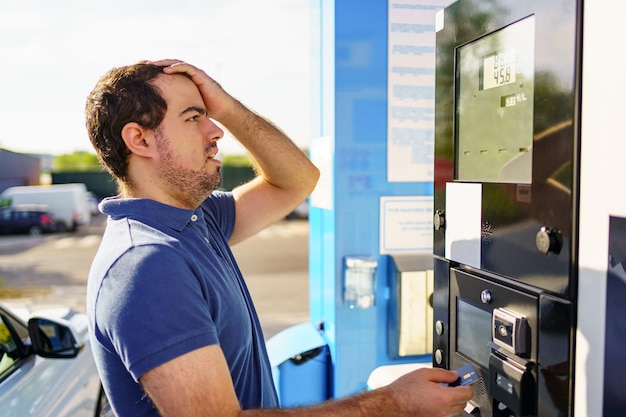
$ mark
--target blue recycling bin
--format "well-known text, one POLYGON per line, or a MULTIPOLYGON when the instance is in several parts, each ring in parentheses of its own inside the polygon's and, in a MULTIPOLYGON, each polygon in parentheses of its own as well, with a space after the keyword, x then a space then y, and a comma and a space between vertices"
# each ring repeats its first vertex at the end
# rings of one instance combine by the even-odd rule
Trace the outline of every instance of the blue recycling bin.
POLYGON ((328 346, 317 329, 310 323, 304 323, 286 329, 269 339, 266 344, 271 365, 275 384, 281 406, 285 408, 314 405, 323 402, 329 398, 330 355, 328 346))

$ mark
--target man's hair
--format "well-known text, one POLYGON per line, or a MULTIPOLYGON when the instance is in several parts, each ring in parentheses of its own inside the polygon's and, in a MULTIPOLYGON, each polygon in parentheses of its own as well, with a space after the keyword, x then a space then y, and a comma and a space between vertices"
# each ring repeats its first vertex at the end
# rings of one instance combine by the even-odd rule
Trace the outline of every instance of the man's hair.
POLYGON ((128 159, 130 152, 122 138, 122 129, 128 122, 135 122, 147 129, 156 129, 163 119, 167 109, 167 105, 160 92, 152 82, 157 76, 163 74, 163 67, 144 63, 139 63, 132 65, 113 69, 102 76, 93 90, 88 96, 86 106, 86 125, 89 138, 97 153, 100 161, 104 166, 117 180, 119 185, 129 184, 128 171, 128 159))

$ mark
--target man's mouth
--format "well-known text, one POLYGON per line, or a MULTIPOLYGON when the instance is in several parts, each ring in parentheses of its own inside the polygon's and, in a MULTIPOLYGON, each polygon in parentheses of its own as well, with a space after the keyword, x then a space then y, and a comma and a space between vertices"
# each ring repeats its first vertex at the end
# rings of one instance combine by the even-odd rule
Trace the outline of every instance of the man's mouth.
POLYGON ((219 151, 219 150, 216 144, 215 143, 211 145, 208 151, 208 157, 209 159, 213 159, 218 155, 219 151))

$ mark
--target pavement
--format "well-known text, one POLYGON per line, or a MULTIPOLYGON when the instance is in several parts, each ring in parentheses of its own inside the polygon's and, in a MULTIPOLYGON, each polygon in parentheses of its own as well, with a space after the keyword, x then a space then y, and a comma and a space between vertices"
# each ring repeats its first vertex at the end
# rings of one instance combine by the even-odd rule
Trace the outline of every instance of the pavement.
POLYGON ((4 237, 0 239, 0 253, 3 253, 20 251, 26 248, 33 246, 33 244, 38 244, 43 243, 51 239, 54 239, 54 235, 42 235, 38 236, 20 235, 15 235, 8 238, 4 237))

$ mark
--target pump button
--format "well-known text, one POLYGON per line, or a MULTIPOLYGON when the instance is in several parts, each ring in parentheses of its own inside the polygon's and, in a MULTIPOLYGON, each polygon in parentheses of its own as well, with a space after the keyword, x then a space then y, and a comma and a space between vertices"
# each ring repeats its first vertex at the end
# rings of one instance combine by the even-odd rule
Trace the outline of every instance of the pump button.
POLYGON ((436 334, 440 336, 443 335, 445 328, 443 321, 439 320, 437 320, 435 324, 435 328, 436 334))
POLYGON ((545 227, 542 227, 536 236, 536 245, 538 249, 541 253, 547 254, 551 252, 556 254, 560 253, 561 248, 562 244, 562 239, 561 235, 559 231, 555 229, 549 229, 545 227))
POLYGON ((443 361, 443 351, 442 349, 438 349, 434 352, 434 356, 436 364, 441 365, 443 361))
POLYGON ((444 228, 445 226, 445 219, 444 212, 441 210, 436 210, 434 216, 434 227, 437 231, 444 228))

